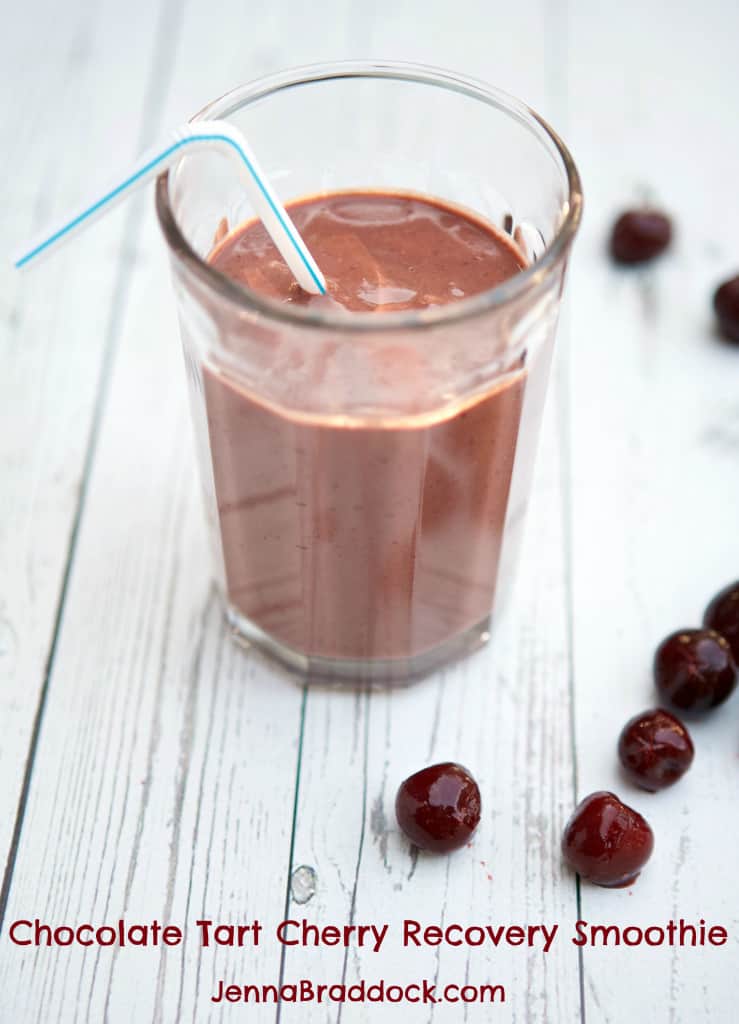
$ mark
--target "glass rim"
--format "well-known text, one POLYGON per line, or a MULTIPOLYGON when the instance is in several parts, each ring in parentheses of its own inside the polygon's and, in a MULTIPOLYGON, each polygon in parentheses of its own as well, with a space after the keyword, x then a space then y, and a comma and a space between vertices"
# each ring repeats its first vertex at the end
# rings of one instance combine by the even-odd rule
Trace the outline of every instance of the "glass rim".
POLYGON ((191 123, 213 118, 225 118, 251 103, 289 89, 318 82, 349 78, 396 80, 443 88, 484 103, 512 117, 541 141, 548 142, 561 162, 567 180, 567 195, 562 205, 563 215, 552 240, 539 259, 513 277, 478 294, 431 309, 376 313, 352 313, 288 305, 262 295, 228 277, 197 254, 184 236, 171 205, 169 191, 169 170, 157 177, 155 194, 157 215, 168 246, 190 272, 216 294, 245 311, 292 324, 296 327, 315 327, 347 333, 419 328, 459 322, 504 306, 526 293, 536 290, 552 273, 566 255, 580 222, 583 202, 581 180, 573 158, 566 145, 545 119, 520 100, 477 79, 427 65, 406 62, 365 60, 313 64, 287 69, 238 86, 209 103, 189 119, 191 123))

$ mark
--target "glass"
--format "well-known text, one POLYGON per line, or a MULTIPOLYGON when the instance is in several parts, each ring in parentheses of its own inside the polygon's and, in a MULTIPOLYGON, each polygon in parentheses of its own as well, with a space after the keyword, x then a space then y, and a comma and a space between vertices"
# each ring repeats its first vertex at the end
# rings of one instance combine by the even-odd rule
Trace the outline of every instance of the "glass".
POLYGON ((582 200, 578 173, 566 148, 550 128, 522 103, 481 83, 426 67, 379 63, 346 63, 293 70, 238 88, 201 111, 195 118, 227 118, 244 131, 282 200, 349 188, 419 192, 467 208, 511 234, 530 261, 526 270, 491 290, 436 309, 352 315, 278 304, 226 278, 206 262, 216 238, 253 215, 233 165, 218 153, 187 156, 157 183, 157 210, 170 251, 209 523, 227 615, 236 633, 312 680, 399 682, 421 675, 487 641, 508 590, 523 523, 568 253, 579 222, 582 200))

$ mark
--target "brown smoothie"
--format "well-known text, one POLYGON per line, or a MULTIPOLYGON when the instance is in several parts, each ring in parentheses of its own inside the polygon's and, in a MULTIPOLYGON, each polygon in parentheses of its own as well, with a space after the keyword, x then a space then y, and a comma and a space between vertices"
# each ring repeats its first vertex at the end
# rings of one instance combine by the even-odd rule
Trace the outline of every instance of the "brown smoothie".
MULTIPOLYGON (((413 657, 451 640, 487 618, 492 608, 523 399, 525 369, 515 367, 485 392, 425 416, 356 418, 300 414, 269 404, 237 382, 222 368, 206 365, 203 380, 228 598, 237 612, 282 645, 309 657, 373 660, 413 657)), ((405 194, 360 192, 328 194, 291 204, 290 214, 327 279, 328 296, 309 296, 298 287, 260 223, 243 224, 220 242, 209 258, 215 269, 254 290, 283 303, 382 314, 443 305, 494 287, 526 266, 522 255, 506 235, 444 203, 405 194)), ((396 353, 398 385, 408 378, 409 352, 396 353)))

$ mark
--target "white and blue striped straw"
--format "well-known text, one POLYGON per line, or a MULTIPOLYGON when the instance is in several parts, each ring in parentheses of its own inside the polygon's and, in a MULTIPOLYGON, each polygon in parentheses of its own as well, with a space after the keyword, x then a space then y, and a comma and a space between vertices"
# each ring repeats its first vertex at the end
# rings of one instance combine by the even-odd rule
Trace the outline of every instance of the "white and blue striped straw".
POLYGON ((183 150, 204 149, 220 149, 232 158, 237 158, 242 180, 256 212, 300 286, 311 294, 326 294, 326 284, 323 276, 287 212, 262 172, 243 135, 233 126, 223 121, 213 120, 186 125, 173 132, 169 139, 145 152, 123 178, 118 180, 93 201, 85 204, 59 224, 48 229, 26 246, 13 260, 14 266, 19 269, 29 266, 67 240, 76 232, 90 225, 96 218, 180 159, 183 150))

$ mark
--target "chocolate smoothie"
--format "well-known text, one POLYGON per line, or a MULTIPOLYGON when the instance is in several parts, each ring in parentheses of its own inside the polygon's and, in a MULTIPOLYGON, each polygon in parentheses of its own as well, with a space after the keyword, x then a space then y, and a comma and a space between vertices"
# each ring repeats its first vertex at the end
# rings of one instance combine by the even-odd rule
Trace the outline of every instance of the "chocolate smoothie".
MULTIPOLYGON (((445 643, 486 619, 492 608, 520 420, 526 371, 519 362, 481 394, 442 406, 437 413, 406 417, 352 417, 299 413, 267 403, 220 367, 205 365, 203 377, 214 478, 229 603, 237 612, 277 642, 306 657, 373 660, 412 657, 445 643)), ((298 287, 260 223, 249 222, 224 237, 209 259, 217 270, 267 297, 289 304, 375 314, 440 306, 494 287, 524 268, 525 260, 510 238, 458 209, 418 196, 377 192, 333 193, 291 204, 289 212, 328 281, 328 296, 309 296, 298 287)), ((382 371, 395 375, 400 389, 412 378, 414 352, 398 349, 382 371)))

